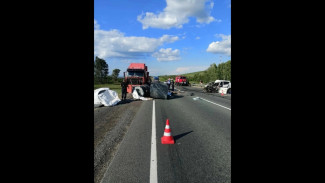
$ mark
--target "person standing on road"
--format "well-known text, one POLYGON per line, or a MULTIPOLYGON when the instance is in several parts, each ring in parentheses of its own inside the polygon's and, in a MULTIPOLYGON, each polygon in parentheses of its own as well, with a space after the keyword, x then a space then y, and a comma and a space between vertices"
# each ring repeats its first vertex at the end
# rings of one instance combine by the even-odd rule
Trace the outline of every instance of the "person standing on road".
POLYGON ((171 83, 172 87, 172 91, 174 91, 174 80, 172 78, 171 83))
POLYGON ((122 90, 122 100, 125 100, 126 99, 127 91, 127 87, 128 85, 127 80, 126 82, 124 78, 121 84, 122 90))
POLYGON ((202 84, 203 84, 201 79, 200 82, 200 86, 202 89, 202 84))
POLYGON ((170 77, 167 81, 168 91, 170 88, 170 83, 171 85, 170 77))

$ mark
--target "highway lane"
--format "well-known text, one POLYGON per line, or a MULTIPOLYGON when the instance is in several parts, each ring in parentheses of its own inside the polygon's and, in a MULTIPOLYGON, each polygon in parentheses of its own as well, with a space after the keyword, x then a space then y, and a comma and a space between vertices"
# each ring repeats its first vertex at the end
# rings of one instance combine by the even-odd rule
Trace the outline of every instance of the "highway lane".
MULTIPOLYGON (((175 89, 175 91, 179 91, 184 92, 185 95, 189 95, 194 94, 193 96, 200 97, 219 104, 229 108, 231 108, 231 94, 224 94, 222 97, 220 93, 207 93, 203 91, 203 88, 194 87, 182 86, 177 86, 175 89)), ((183 94, 184 93, 181 93, 179 94, 183 94)))
MULTIPOLYGON (((203 100, 193 100, 194 97, 203 97, 216 103, 221 103, 227 107, 231 108, 229 99, 213 96, 191 90, 192 91, 182 93, 169 100, 155 99, 155 105, 157 152, 157 176, 158 182, 230 182, 231 176, 231 110, 210 103, 203 100), (170 127, 176 143, 172 145, 167 145, 161 144, 160 140, 163 135, 167 117, 170 121, 170 127), (194 93, 193 97, 190 93, 194 93)), ((151 134, 153 101, 144 101, 134 119, 118 150, 102 180, 103 183, 108 182, 149 182, 150 177, 151 134)))
POLYGON ((110 182, 114 183, 119 182, 128 182, 132 183, 137 182, 142 183, 149 182, 150 162, 151 144, 151 132, 152 110, 152 101, 143 101, 143 102, 133 120, 124 138, 119 146, 116 154, 112 160, 101 182, 103 183, 110 182))
POLYGON ((161 138, 165 125, 166 118, 169 118, 172 134, 176 140, 176 145, 163 145, 158 143, 157 147, 158 157, 158 175, 160 182, 230 182, 230 165, 231 159, 230 155, 231 145, 231 136, 230 111, 228 110, 201 100, 193 100, 193 96, 183 96, 185 97, 165 101, 161 100, 156 103, 157 121, 157 132, 161 138))

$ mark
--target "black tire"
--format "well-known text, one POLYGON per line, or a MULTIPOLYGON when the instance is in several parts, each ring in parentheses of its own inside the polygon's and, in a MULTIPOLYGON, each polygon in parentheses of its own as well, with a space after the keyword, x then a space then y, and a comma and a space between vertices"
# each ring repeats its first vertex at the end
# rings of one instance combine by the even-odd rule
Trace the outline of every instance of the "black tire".
POLYGON ((139 96, 143 97, 144 96, 144 92, 142 87, 140 86, 136 86, 135 85, 134 90, 136 90, 139 96))
POLYGON ((149 97, 150 95, 150 86, 147 84, 143 85, 141 87, 144 93, 144 97, 149 97))
POLYGON ((231 89, 230 87, 227 91, 227 94, 231 94, 231 89))

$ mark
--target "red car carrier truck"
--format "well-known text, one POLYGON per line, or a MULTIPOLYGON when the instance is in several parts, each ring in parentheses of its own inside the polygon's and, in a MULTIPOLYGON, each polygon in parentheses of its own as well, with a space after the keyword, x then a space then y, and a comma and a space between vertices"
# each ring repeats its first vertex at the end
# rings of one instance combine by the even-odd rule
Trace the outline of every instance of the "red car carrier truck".
POLYGON ((136 89, 140 96, 156 98, 167 99, 168 92, 167 85, 158 81, 159 82, 152 82, 150 77, 149 74, 147 66, 143 63, 131 63, 124 74, 124 79, 128 82, 127 93, 132 93, 136 89))
POLYGON ((147 67, 144 63, 131 63, 127 69, 127 72, 124 72, 124 79, 129 83, 127 88, 127 92, 130 93, 132 93, 135 86, 143 86, 140 88, 149 88, 150 83, 151 81, 147 67))

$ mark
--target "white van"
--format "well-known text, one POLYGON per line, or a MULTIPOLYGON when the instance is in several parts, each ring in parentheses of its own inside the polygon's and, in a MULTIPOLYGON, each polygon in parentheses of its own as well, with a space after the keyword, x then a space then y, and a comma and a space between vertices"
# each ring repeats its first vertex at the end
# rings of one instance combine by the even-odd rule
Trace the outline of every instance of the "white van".
POLYGON ((227 94, 231 94, 231 82, 227 80, 216 80, 215 83, 219 89, 218 92, 219 93, 227 94))

